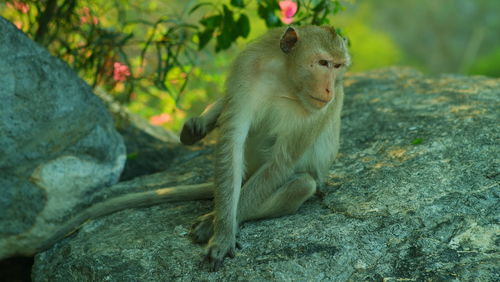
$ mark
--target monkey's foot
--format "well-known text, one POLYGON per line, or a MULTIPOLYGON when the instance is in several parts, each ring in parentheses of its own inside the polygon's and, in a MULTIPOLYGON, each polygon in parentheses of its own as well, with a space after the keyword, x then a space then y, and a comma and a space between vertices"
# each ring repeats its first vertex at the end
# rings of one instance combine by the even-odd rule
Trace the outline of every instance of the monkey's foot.
POLYGON ((208 264, 209 270, 213 272, 219 270, 222 264, 225 257, 235 258, 235 249, 239 246, 236 241, 233 235, 233 239, 226 238, 218 239, 213 237, 209 243, 208 250, 205 260, 208 264))
POLYGON ((212 237, 213 233, 213 229, 214 211, 199 217, 195 222, 191 230, 190 234, 194 242, 199 243, 206 243, 212 237))
POLYGON ((203 138, 207 135, 207 129, 203 117, 193 117, 186 121, 184 125, 181 132, 180 137, 181 142, 186 145, 190 145, 194 144, 203 138))

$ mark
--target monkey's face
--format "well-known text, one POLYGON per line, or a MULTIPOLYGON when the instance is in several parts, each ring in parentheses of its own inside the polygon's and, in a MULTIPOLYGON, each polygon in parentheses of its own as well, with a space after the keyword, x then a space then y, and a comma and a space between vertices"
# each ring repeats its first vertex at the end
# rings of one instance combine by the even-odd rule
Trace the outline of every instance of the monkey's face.
POLYGON ((332 31, 321 27, 307 27, 314 30, 298 31, 305 36, 299 37, 293 49, 289 54, 288 61, 289 77, 296 79, 291 82, 294 86, 294 93, 306 109, 313 110, 322 109, 335 100, 336 82, 343 74, 349 62, 349 57, 344 40, 332 31))
POLYGON ((339 61, 334 59, 331 55, 325 52, 319 52, 306 59, 308 63, 305 67, 301 66, 301 71, 304 72, 305 80, 305 87, 302 91, 301 95, 303 100, 315 108, 320 109, 324 107, 334 100, 335 96, 335 82, 341 68, 344 64, 339 61))

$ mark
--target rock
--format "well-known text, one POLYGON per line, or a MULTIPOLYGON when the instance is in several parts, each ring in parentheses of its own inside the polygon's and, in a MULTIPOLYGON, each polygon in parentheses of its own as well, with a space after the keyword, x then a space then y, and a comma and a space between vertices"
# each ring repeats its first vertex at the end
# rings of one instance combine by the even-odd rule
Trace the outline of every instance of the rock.
POLYGON ((136 177, 146 175, 163 171, 169 168, 174 160, 184 155, 189 154, 192 149, 181 145, 178 136, 172 132, 161 127, 149 124, 145 119, 131 112, 125 107, 116 102, 112 97, 103 90, 98 88, 95 93, 106 103, 108 110, 112 113, 116 128, 123 138, 127 149, 127 161, 120 177, 120 181, 124 181, 132 179, 136 177))
MULTIPOLYGON (((203 280, 296 281, 404 281, 499 281, 499 187, 500 173, 498 156, 500 79, 454 75, 426 76, 410 69, 391 68, 350 75, 345 82, 347 87, 343 119, 341 155, 332 167, 329 180, 318 195, 304 204, 297 214, 279 218, 245 223, 238 238, 242 246, 234 259, 226 259, 221 270, 216 273, 207 272, 202 263, 204 248, 192 243, 187 235, 194 218, 212 209, 210 202, 187 202, 123 211, 89 222, 77 233, 56 244, 53 248, 36 256, 32 275, 33 281, 102 281, 198 281, 203 280)), ((172 166, 164 175, 184 175, 177 183, 193 183, 195 175, 211 175, 209 164, 211 154, 191 159, 189 165, 172 166)))
POLYGON ((92 93, 90 88, 63 62, 53 57, 44 49, 29 39, 11 23, 0 16, 0 86, 0 188, 0 258, 16 255, 33 255, 35 247, 52 233, 55 227, 80 210, 75 207, 96 191, 117 182, 125 162, 125 149, 122 138, 116 131, 111 117, 100 100, 92 93))

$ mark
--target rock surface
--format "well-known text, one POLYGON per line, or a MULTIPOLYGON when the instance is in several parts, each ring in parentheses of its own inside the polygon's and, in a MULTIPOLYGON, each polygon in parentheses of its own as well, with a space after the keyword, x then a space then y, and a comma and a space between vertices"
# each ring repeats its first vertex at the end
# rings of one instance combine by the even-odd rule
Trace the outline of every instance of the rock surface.
MULTIPOLYGON (((332 168, 328 183, 315 198, 306 202, 296 215, 247 223, 241 229, 239 241, 243 246, 234 259, 227 259, 219 273, 208 273, 201 262, 205 249, 189 241, 188 232, 191 224, 196 217, 211 210, 211 202, 187 202, 123 211, 89 222, 76 234, 58 243, 51 249, 36 256, 32 277, 34 281, 195 281, 206 280, 283 281, 499 281, 500 189, 499 147, 500 79, 446 75, 429 77, 408 69, 393 68, 350 75, 346 80, 346 98, 343 115, 343 128, 341 154, 332 168)), ((191 183, 204 180, 210 176, 212 155, 203 150, 202 155, 174 166, 164 173, 137 179, 131 182, 144 181, 145 185, 166 178, 175 183, 191 183)), ((126 182, 114 186, 132 185, 126 182)))
POLYGON ((122 138, 116 131, 111 117, 101 101, 92 93, 90 88, 63 62, 53 57, 43 48, 37 45, 4 18, 0 17, 0 172, 0 259, 17 254, 32 255, 34 247, 51 233, 55 227, 79 210, 74 208, 95 191, 117 182, 125 161, 125 149, 122 138))
POLYGON ((172 165, 172 161, 178 157, 187 153, 194 149, 181 146, 179 138, 176 134, 163 128, 149 124, 149 122, 140 116, 131 112, 125 107, 116 102, 111 96, 101 89, 97 88, 95 92, 105 103, 109 111, 112 113, 116 128, 123 138, 127 151, 127 160, 123 171, 120 177, 120 181, 130 180, 136 177, 155 173, 166 170, 172 165))

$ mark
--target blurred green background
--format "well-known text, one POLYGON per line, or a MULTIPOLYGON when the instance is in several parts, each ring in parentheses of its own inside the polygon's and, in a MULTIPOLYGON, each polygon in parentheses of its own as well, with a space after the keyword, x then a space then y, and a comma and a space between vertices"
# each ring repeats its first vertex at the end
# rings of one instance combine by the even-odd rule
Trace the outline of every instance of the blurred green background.
MULTIPOLYGON (((39 0, 35 1, 5 1, 0 4, 0 13, 36 41, 48 48, 50 52, 66 61, 93 87, 99 87, 112 94, 132 111, 143 116, 153 124, 177 131, 187 117, 199 114, 205 106, 223 94, 225 77, 232 60, 247 43, 266 32, 269 27, 282 25, 278 0, 222 0, 200 1, 156 0, 144 1, 104 0, 89 1, 39 0), (131 72, 118 79, 112 65, 117 62, 124 65, 131 72), (44 27, 44 12, 50 11, 47 5, 57 5, 44 27)), ((353 62, 350 72, 356 72, 395 65, 413 67, 425 73, 455 73, 500 77, 500 0, 348 0, 344 1, 300 0, 297 14, 293 18, 294 24, 327 23, 335 26, 349 39, 353 62), (317 15, 327 15, 323 19, 317 15)))

